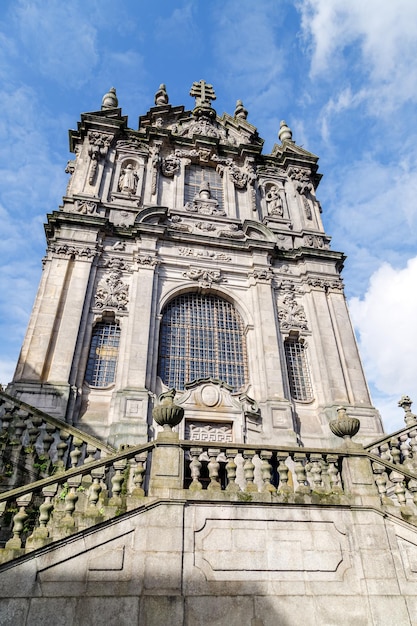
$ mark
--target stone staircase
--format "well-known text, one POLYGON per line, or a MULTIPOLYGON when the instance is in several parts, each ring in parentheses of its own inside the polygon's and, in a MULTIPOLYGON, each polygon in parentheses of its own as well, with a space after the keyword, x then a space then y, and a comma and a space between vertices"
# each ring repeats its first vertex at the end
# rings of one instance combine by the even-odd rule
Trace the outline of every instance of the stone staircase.
MULTIPOLYGON (((326 449, 239 444, 204 444, 194 441, 180 441, 177 434, 166 424, 155 440, 147 444, 115 450, 89 435, 50 416, 0 391, 0 419, 2 428, 0 438, 0 563, 5 563, 87 529, 163 500, 173 501, 257 503, 331 507, 369 507, 417 526, 417 419, 410 411, 411 401, 406 408, 406 427, 365 446, 353 442, 347 430, 340 448, 326 449)), ((348 418, 342 408, 338 428, 348 418)))

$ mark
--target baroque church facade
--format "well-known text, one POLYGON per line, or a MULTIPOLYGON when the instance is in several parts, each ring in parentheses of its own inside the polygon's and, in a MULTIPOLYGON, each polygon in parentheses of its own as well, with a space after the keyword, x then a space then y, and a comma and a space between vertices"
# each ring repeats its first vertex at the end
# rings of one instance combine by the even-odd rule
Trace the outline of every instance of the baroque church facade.
POLYGON ((323 225, 316 189, 320 179, 316 157, 295 144, 289 127, 282 121, 279 133, 280 142, 269 155, 262 155, 262 142, 240 101, 233 116, 218 116, 212 105, 216 93, 202 80, 191 88, 196 104, 192 111, 170 105, 163 85, 156 95, 156 106, 140 119, 138 132, 129 129, 112 90, 105 96, 102 111, 82 115, 77 131, 70 131, 70 144, 76 158, 67 165, 71 178, 61 209, 48 216, 47 233, 48 246, 42 280, 12 386, 15 396, 113 444, 147 442, 152 434, 152 397, 175 387, 178 402, 186 410, 180 438, 220 441, 323 444, 331 437, 327 425, 339 405, 347 406, 351 415, 361 419, 363 437, 382 432, 378 414, 372 407, 349 318, 340 277, 344 256, 331 250, 323 225))
POLYGON ((1 395, 2 451, 0 577, 5 583, 0 599, 0 614, 22 624, 52 622, 51 611, 62 611, 66 623, 101 623, 103 605, 108 623, 145 624, 251 624, 346 623, 346 612, 360 624, 417 624, 417 566, 417 423, 408 397, 402 397, 406 427, 387 437, 370 398, 340 279, 345 255, 332 249, 323 225, 316 192, 320 179, 317 157, 295 143, 290 127, 283 121, 271 154, 262 154, 263 143, 239 99, 233 115, 216 113, 214 87, 201 80, 191 86, 192 110, 170 104, 165 84, 155 93, 155 105, 139 119, 138 130, 130 129, 112 88, 103 98, 101 110, 82 114, 77 130, 70 132, 69 182, 61 207, 47 216, 47 247, 41 281, 13 381, 1 395))

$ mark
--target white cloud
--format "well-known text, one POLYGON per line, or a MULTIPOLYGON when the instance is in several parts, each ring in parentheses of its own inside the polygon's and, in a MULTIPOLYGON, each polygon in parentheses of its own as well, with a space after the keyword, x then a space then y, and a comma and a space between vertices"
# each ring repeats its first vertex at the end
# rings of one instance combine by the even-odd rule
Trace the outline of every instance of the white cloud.
POLYGON ((389 110, 409 100, 416 101, 417 95, 415 88, 417 77, 417 68, 415 62, 417 54, 417 4, 406 0, 398 0, 394 3, 389 0, 348 0, 332 0, 305 0, 297 4, 300 13, 303 34, 311 53, 311 74, 313 78, 328 77, 333 79, 339 75, 343 76, 345 68, 349 65, 350 75, 356 80, 360 78, 367 80, 370 112, 378 114, 384 109, 389 110))
MULTIPOLYGON (((376 391, 376 403, 387 410, 391 407, 388 417, 390 423, 400 415, 395 404, 403 394, 407 394, 417 402, 417 360, 416 356, 417 336, 417 257, 413 257, 403 269, 396 269, 385 263, 372 275, 368 289, 363 298, 352 298, 349 303, 353 322, 359 334, 359 346, 369 380, 376 391)), ((397 422, 397 428, 402 427, 397 422)))

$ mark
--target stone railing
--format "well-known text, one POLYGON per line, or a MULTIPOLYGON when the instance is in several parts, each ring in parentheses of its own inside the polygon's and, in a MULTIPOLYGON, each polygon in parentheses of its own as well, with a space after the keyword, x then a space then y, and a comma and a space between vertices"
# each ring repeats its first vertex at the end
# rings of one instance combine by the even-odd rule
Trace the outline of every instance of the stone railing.
MULTIPOLYGON (((372 507, 417 525, 417 478, 414 422, 402 430, 378 440, 365 448, 351 439, 359 428, 359 420, 347 417, 345 409, 338 409, 338 418, 330 424, 332 431, 344 440, 337 449, 324 449, 243 444, 205 444, 195 441, 180 441, 173 428, 182 418, 182 409, 174 404, 172 392, 163 395, 154 417, 163 428, 153 442, 115 452, 88 436, 22 403, 13 403, 7 397, 1 414, 3 426, 2 452, 10 461, 25 461, 31 453, 41 460, 47 455, 49 466, 45 475, 0 494, 0 562, 4 562, 132 510, 139 510, 158 500, 169 499, 266 503, 273 505, 359 506, 372 507)), ((29 471, 19 473, 20 478, 31 476, 29 471)))
POLYGON ((223 492, 228 498, 235 496, 239 499, 244 493, 244 499, 264 499, 265 494, 274 501, 307 501, 327 499, 334 502, 343 501, 344 489, 342 477, 342 464, 345 453, 339 451, 308 448, 269 447, 238 444, 209 446, 187 441, 179 442, 185 458, 185 474, 184 487, 195 496, 204 491, 207 496, 212 496, 223 492))
POLYGON ((129 448, 102 459, 80 464, 68 470, 59 469, 54 475, 11 490, 0 495, 0 544, 5 547, 0 551, 0 562, 4 562, 96 524, 105 521, 143 504, 144 482, 148 452, 154 447, 152 443, 143 446, 129 448))
POLYGON ((87 463, 115 452, 114 448, 83 432, 3 392, 0 392, 0 492, 35 481, 67 468, 77 466, 80 460, 87 463))

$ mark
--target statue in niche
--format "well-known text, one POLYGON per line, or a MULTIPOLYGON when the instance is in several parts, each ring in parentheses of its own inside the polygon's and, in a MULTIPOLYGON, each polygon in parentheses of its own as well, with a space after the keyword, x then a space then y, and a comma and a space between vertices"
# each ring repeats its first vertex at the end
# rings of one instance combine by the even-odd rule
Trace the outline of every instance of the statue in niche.
POLYGON ((279 192, 279 188, 275 185, 269 189, 266 195, 266 199, 268 211, 269 215, 276 215, 282 218, 283 214, 283 205, 281 196, 279 192))
POLYGON ((167 105, 169 100, 165 84, 161 84, 158 90, 155 95, 155 104, 156 106, 160 106, 167 105))
POLYGON ((135 192, 137 184, 137 178, 138 178, 136 170, 133 168, 132 164, 128 164, 122 171, 119 180, 119 190, 123 193, 133 194, 135 192))

